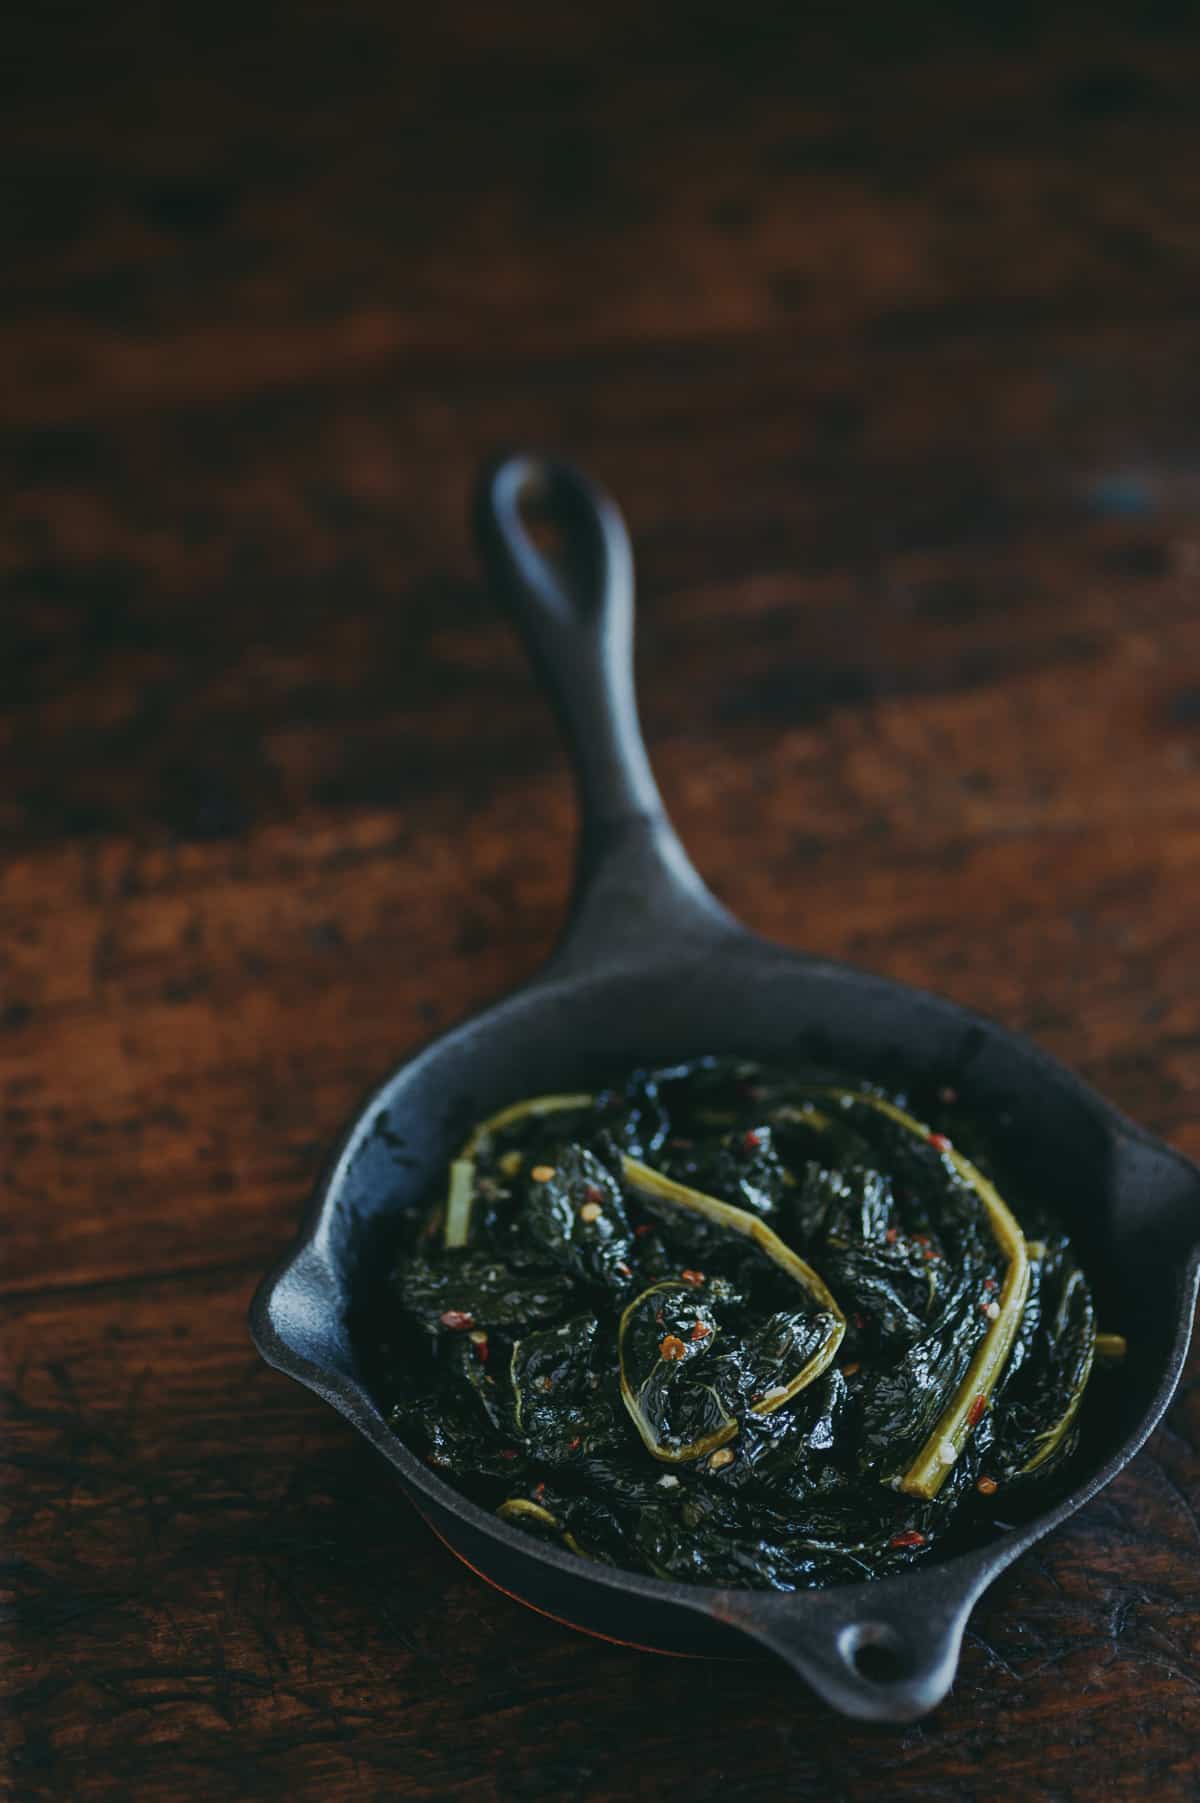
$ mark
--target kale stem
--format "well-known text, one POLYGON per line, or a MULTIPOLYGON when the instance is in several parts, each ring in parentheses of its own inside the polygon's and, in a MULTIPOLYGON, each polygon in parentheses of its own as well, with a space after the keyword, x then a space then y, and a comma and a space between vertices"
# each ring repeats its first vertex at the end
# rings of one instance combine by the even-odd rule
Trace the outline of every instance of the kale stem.
POLYGON ((444 1244, 447 1249, 464 1248, 468 1242, 473 1202, 475 1166, 472 1160, 461 1158, 452 1162, 451 1166, 445 1213, 444 1244))
POLYGON ((484 1140, 497 1132, 526 1118, 573 1108, 589 1107, 594 1098, 589 1094, 548 1094, 522 1100, 499 1111, 476 1126, 460 1153, 462 1159, 474 1158, 484 1140))
POLYGON ((754 1242, 769 1259, 802 1286, 819 1309, 831 1317, 831 1328, 821 1345, 790 1383, 752 1406, 752 1413, 771 1413, 818 1378, 831 1363, 845 1334, 845 1316, 821 1276, 784 1242, 757 1216, 678 1182, 627 1155, 622 1158, 623 1175, 631 1189, 653 1199, 669 1202, 698 1214, 754 1242))
MULTIPOLYGON (((1019 1224, 990 1181, 966 1158, 946 1143, 939 1152, 975 1192, 984 1208, 993 1236, 1009 1262, 998 1302, 998 1310, 952 1398, 927 1440, 899 1481, 900 1491, 927 1500, 936 1495, 954 1461, 943 1456, 948 1445, 957 1458, 974 1424, 970 1417, 980 1418, 977 1399, 982 1396, 986 1403, 1002 1373, 1019 1330, 1029 1289, 1030 1275, 1026 1244, 1019 1224)), ((874 1108, 926 1142, 932 1137, 929 1128, 892 1103, 868 1093, 831 1089, 826 1093, 838 1100, 852 1100, 874 1108)))

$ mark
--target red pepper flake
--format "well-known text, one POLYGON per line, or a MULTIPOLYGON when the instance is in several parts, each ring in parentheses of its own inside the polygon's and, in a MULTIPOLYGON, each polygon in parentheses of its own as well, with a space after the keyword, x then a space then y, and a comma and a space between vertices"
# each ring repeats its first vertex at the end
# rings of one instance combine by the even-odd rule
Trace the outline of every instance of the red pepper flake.
POLYGON ((659 1352, 662 1359, 669 1362, 676 1362, 684 1357, 685 1353, 684 1343, 677 1335, 667 1334, 659 1344, 659 1352))
POLYGON ((758 1131, 750 1130, 743 1135, 743 1147, 746 1152, 751 1153, 759 1149, 762 1143, 762 1135, 758 1131))
POLYGON ((501 1448, 499 1456, 506 1461, 512 1461, 516 1459, 518 1455, 515 1449, 505 1448, 501 1448))
POLYGON ((859 1361, 851 1361, 841 1367, 841 1372, 844 1378, 850 1378, 857 1374, 861 1369, 861 1365, 859 1361))
POLYGON ((898 1532, 891 1537, 889 1544, 891 1548, 914 1548, 923 1545, 926 1537, 921 1531, 913 1529, 898 1532))
POLYGON ((643 1238, 651 1232, 651 1227, 649 1223, 642 1223, 635 1227, 635 1237, 639 1238, 643 1238))
POLYGON ((574 1452, 582 1444, 581 1437, 577 1435, 568 1443, 568 1450, 574 1452))
POLYGON ((928 1136, 928 1143, 941 1154, 951 1150, 951 1141, 944 1135, 936 1133, 928 1136))
POLYGON ((468 1331, 474 1329, 475 1323, 474 1318, 469 1312, 452 1309, 448 1309, 441 1314, 439 1318, 441 1325, 450 1331, 468 1331))
POLYGON ((481 1363, 487 1364, 489 1356, 489 1345, 486 1339, 474 1341, 473 1346, 474 1355, 481 1363))
POLYGON ((928 1246, 930 1243, 929 1235, 922 1233, 915 1233, 912 1237, 915 1242, 922 1246, 928 1246))
POLYGON ((539 1481, 535 1486, 532 1493, 534 1498, 540 1500, 545 1492, 546 1486, 544 1481, 539 1481))
POLYGON ((620 1261, 615 1267, 619 1274, 627 1278, 633 1277, 633 1270, 625 1261, 620 1261))
POLYGON ((589 1203, 596 1204, 603 1204, 606 1199, 605 1192, 600 1186, 589 1182, 584 1189, 584 1200, 589 1203))
POLYGON ((898 1237, 898 1229, 892 1227, 887 1230, 885 1236, 886 1242, 890 1244, 896 1243, 898 1237))
POLYGON ((977 1479, 976 1488, 982 1496, 990 1496, 995 1494, 999 1487, 996 1479, 986 1474, 977 1479))
POLYGON ((971 1427, 976 1426, 986 1412, 987 1402, 985 1395, 978 1393, 970 1406, 967 1416, 967 1424, 971 1427))
POLYGON ((693 1325, 688 1338, 693 1342, 705 1339, 711 1335, 713 1329, 704 1322, 697 1320, 693 1325))
POLYGON ((989 1277, 984 1280, 984 1286, 985 1290, 992 1291, 997 1287, 996 1278, 989 1277))
POLYGON ((703 1273, 690 1268, 683 1270, 680 1274, 681 1280, 693 1287, 699 1287, 706 1281, 703 1273))

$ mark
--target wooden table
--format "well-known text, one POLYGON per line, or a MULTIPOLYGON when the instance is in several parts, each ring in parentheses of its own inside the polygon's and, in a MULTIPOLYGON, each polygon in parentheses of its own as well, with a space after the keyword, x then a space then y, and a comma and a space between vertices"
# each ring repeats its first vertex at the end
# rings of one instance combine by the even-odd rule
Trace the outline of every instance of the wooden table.
POLYGON ((1185 1798, 1200 1758, 1200 1364, 1134 1467, 991 1593, 974 1617, 956 1692, 930 1721, 900 1732, 845 1725, 779 1668, 659 1660, 576 1637, 488 1590, 429 1538, 383 1469, 328 1410, 257 1362, 244 1323, 255 1276, 286 1242, 328 1142, 365 1086, 425 1037, 531 972, 553 941, 566 893, 572 802, 544 707, 479 582, 463 524, 470 473, 503 441, 569 449, 623 498, 641 559, 640 678, 650 748, 684 837, 722 898, 768 935, 939 989, 1033 1033, 1153 1129, 1200 1157, 1200 251, 1195 222, 1200 48, 1181 10, 1000 9, 982 26, 937 6, 858 8, 840 26, 804 7, 459 8, 452 22, 377 3, 336 8, 36 9, 6 27, 9 204, 0 331, 4 529, 0 1071, 4 1104, 4 1284, 11 1352, 5 1458, 10 1783, 16 1799, 656 1799, 658 1803, 1185 1798))

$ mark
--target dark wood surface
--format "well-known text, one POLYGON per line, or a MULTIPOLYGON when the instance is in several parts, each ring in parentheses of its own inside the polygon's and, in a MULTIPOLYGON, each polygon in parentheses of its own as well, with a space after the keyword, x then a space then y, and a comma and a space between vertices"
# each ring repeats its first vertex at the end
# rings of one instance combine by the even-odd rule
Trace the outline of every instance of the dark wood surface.
POLYGON ((1099 1500, 997 1586, 974 1616, 956 1691, 930 1721, 903 1731, 856 1729, 827 1714, 782 1669, 660 1660, 578 1638, 486 1589, 427 1536, 383 1469, 319 1403, 258 1364, 243 1323, 255 1277, 287 1240, 326 1146, 365 1086, 424 1037, 531 972, 553 940, 566 891, 572 803, 543 705, 477 578, 463 516, 476 459, 503 441, 568 449, 626 503, 643 579, 638 661, 648 737, 666 796, 697 862, 730 906, 778 939, 933 986, 1031 1032, 1155 1130, 1200 1157, 1200 244, 1195 225, 1200 49, 1184 7, 955 9, 654 6, 431 9, 351 7, 30 9, 5 27, 5 267, 0 306, 4 598, 0 635, 0 1026, 8 1379, 3 1448, 8 1778, 15 1798, 654 1799, 664 1802, 1187 1798, 1200 1755, 1200 1365, 1147 1450, 1099 1500))

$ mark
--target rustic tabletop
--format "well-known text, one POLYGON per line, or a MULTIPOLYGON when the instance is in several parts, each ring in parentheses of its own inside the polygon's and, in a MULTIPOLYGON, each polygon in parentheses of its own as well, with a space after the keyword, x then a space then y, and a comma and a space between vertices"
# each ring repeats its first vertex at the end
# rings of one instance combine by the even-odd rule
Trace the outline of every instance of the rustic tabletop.
POLYGON ((6 29, 3 530, 0 1027, 9 1370, 3 1443, 9 1778, 16 1799, 653 1799, 729 1803, 896 1799, 1180 1799, 1192 1793, 1200 1746, 1200 1364, 1149 1446, 1109 1490, 998 1585, 976 1612, 955 1693, 929 1721, 901 1731, 848 1726, 778 1667, 655 1659, 573 1635, 486 1588, 428 1536, 382 1465, 322 1405, 257 1362, 244 1323, 254 1279, 286 1242, 328 1143, 364 1088, 421 1040, 531 972, 553 941, 565 898, 573 809, 550 723, 507 627, 481 590, 463 521, 476 460, 501 442, 567 449, 622 497, 640 556, 639 670, 648 738, 667 800, 701 869, 736 912, 775 938, 934 987, 1029 1031, 1152 1129, 1200 1157, 1200 246, 1195 223, 1200 47, 1183 8, 1005 7, 852 7, 845 21, 794 6, 415 9, 411 7, 33 9, 6 29))

